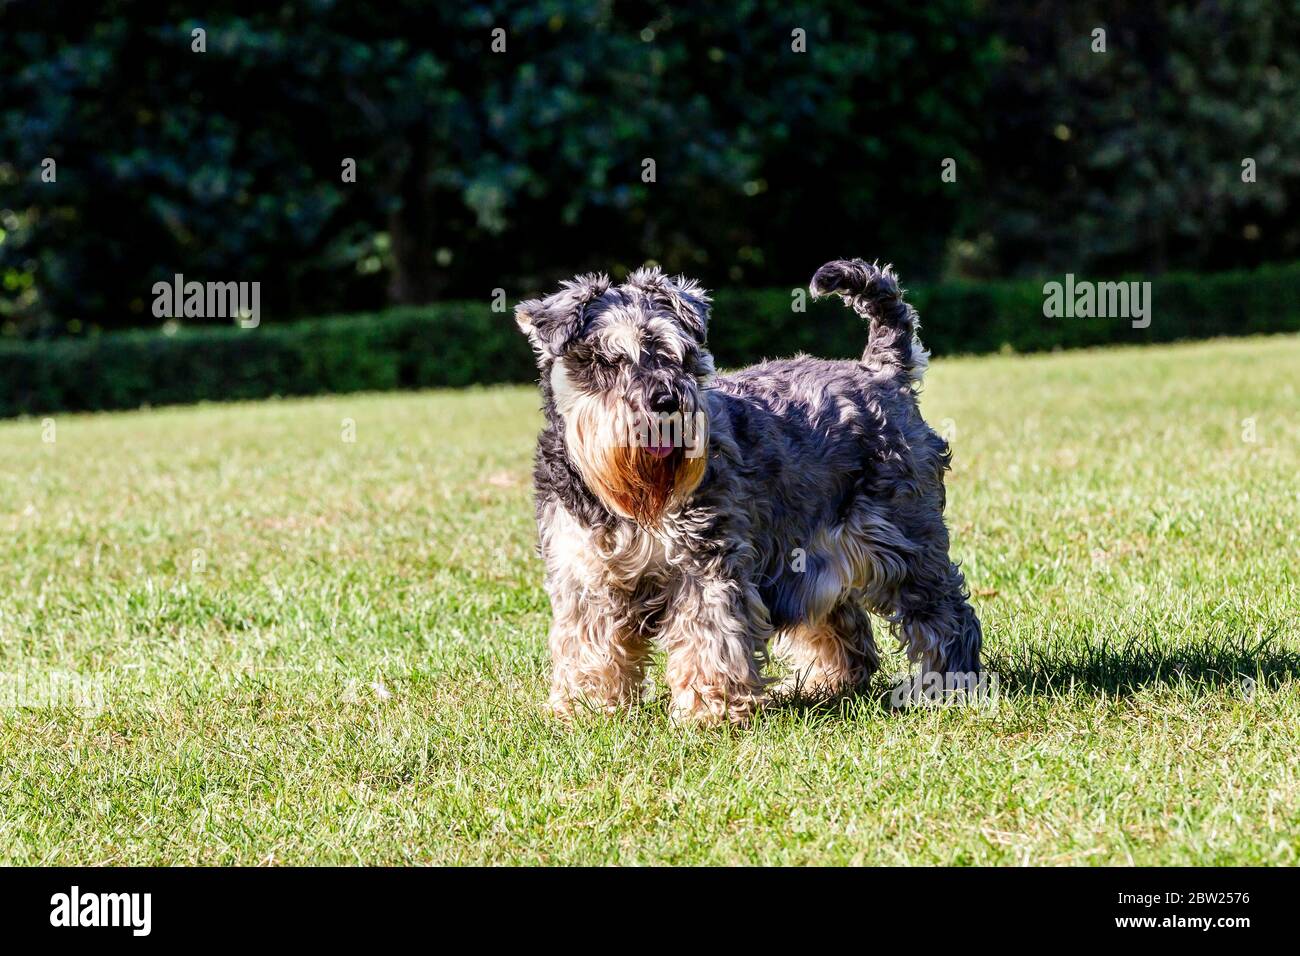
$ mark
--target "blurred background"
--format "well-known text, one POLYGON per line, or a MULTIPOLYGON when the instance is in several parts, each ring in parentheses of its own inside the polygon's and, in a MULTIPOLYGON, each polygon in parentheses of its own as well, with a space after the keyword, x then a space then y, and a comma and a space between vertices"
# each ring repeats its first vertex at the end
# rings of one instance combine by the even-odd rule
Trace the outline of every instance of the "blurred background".
POLYGON ((917 297, 935 352, 1046 348, 1300 328, 1300 223, 1294 213, 1300 178, 1300 3, 1286 1, 1106 3, 954 0, 703 5, 548 1, 528 3, 158 3, 0 0, 0 414, 232 397, 527 380, 532 366, 495 289, 511 304, 588 268, 619 274, 650 260, 697 277, 719 292, 714 349, 726 365, 804 347, 853 355, 863 333, 837 311, 791 312, 791 295, 823 260, 852 254, 894 261, 917 297), (1069 273, 1096 280, 1122 276, 1155 282, 1153 326, 1139 334, 1126 321, 1054 323, 1042 317, 1042 282, 1069 273), (179 272, 188 280, 261 282, 261 327, 241 330, 225 318, 159 320, 151 287, 179 272), (344 160, 356 160, 355 182, 343 182, 344 160), (42 179, 44 160, 55 160, 56 180, 42 179))

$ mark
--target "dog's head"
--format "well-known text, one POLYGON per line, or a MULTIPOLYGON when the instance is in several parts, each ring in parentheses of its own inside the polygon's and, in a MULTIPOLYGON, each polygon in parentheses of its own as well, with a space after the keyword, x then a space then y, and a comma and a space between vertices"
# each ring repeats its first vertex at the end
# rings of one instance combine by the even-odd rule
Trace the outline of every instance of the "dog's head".
POLYGON ((666 276, 657 268, 643 268, 631 274, 625 284, 615 286, 604 275, 585 275, 563 283, 560 291, 544 299, 522 302, 516 309, 516 322, 528 336, 536 354, 549 413, 557 414, 563 422, 566 451, 588 487, 610 510, 645 525, 655 525, 666 507, 691 495, 703 477, 709 426, 701 392, 714 376, 713 361, 705 346, 710 299, 694 281, 666 276))

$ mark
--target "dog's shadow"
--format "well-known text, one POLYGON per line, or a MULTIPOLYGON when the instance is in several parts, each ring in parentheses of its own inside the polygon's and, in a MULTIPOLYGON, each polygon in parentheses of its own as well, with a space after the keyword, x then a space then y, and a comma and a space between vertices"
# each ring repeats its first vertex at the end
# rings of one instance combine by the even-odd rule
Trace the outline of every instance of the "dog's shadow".
MULTIPOLYGON (((1159 688, 1178 689, 1200 696, 1230 691, 1249 698, 1259 688, 1275 688, 1300 677, 1300 648, 1277 647, 1277 632, 1254 643, 1162 647, 1148 640, 1112 641, 1070 649, 1023 648, 1006 654, 990 649, 984 657, 985 688, 993 699, 1023 696, 1053 697, 1082 694, 1113 697, 1130 697, 1159 688)), ((840 709, 848 699, 874 700, 887 710, 909 709, 910 701, 900 706, 900 674, 890 678, 878 673, 868 688, 856 694, 831 698, 807 696, 794 691, 773 698, 773 706, 798 712, 825 713, 840 709)))
POLYGON ((1278 646, 1277 629, 1267 637, 1251 642, 1163 646, 1149 639, 1112 640, 1071 650, 1045 651, 1030 647, 1008 655, 994 652, 986 656, 986 667, 999 675, 1000 683, 1009 692, 1052 696, 1067 692, 1081 692, 1112 696, 1131 696, 1154 688, 1177 687, 1201 693, 1213 693, 1235 688, 1250 694, 1258 686, 1274 687, 1300 677, 1300 648, 1278 646))

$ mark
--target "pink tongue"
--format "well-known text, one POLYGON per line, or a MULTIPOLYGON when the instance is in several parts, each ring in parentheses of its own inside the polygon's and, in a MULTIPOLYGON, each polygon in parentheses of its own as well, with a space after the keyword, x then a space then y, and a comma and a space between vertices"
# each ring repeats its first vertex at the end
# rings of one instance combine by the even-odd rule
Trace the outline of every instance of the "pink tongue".
POLYGON ((646 449, 650 454, 657 458, 665 458, 672 454, 673 449, 671 445, 649 445, 646 449))

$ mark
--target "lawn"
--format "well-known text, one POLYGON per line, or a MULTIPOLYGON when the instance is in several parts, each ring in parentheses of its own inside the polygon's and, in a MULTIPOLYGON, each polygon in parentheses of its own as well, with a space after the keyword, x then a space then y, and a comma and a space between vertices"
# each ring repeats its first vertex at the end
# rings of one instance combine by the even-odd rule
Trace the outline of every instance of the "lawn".
POLYGON ((548 608, 535 552, 529 471, 539 417, 533 389, 508 388, 204 406, 0 422, 0 862, 32 864, 305 863, 819 863, 1240 864, 1300 862, 1300 546, 1300 336, 1079 353, 935 360, 926 382, 925 414, 956 448, 948 505, 956 552, 974 591, 1000 693, 980 706, 890 709, 886 691, 905 663, 891 641, 876 693, 833 706, 769 709, 748 730, 676 728, 669 723, 660 662, 645 704, 622 718, 591 718, 568 730, 544 715, 548 608))

